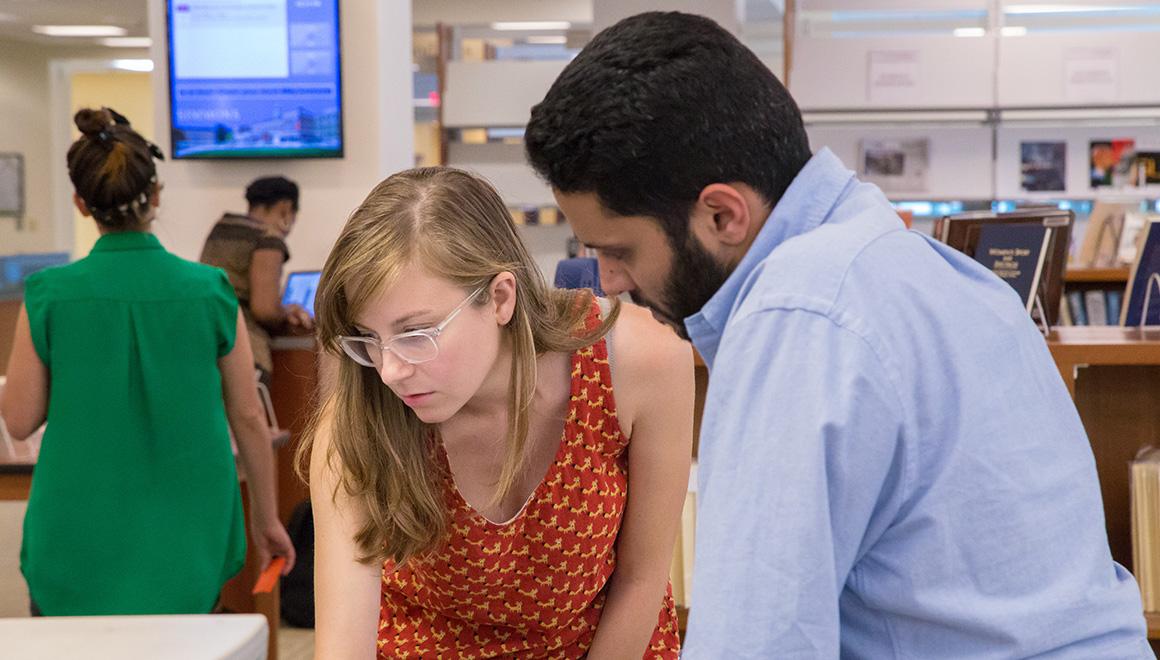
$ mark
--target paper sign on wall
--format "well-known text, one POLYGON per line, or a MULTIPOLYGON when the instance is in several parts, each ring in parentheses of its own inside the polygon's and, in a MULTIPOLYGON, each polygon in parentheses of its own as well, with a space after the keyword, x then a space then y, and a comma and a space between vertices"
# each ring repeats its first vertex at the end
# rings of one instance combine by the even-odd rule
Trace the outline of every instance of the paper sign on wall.
POLYGON ((871 105, 916 104, 919 99, 919 54, 917 50, 881 50, 868 52, 867 100, 871 105))
POLYGON ((1064 59, 1064 97, 1069 102, 1083 102, 1112 103, 1118 99, 1118 52, 1114 49, 1073 48, 1066 51, 1064 59))

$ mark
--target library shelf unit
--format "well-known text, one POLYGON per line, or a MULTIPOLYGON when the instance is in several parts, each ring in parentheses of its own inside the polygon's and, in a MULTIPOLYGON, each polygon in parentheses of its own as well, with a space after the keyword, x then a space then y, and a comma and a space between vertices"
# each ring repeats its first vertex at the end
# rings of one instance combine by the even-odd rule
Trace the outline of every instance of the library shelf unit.
MULTIPOLYGON (((1058 369, 1072 396, 1092 447, 1102 494, 1109 545, 1114 559, 1129 570, 1133 568, 1130 513, 1129 465, 1141 447, 1156 443, 1160 435, 1160 328, 1126 328, 1118 326, 1076 326, 1055 328, 1048 338, 1048 345, 1058 369)), ((1160 613, 1146 613, 1150 640, 1160 640, 1160 613)))
POLYGON ((1125 291, 1130 272, 1127 266, 1102 268, 1070 267, 1065 271, 1063 293, 1061 301, 1061 317, 1067 325, 1114 325, 1118 324, 1125 291))

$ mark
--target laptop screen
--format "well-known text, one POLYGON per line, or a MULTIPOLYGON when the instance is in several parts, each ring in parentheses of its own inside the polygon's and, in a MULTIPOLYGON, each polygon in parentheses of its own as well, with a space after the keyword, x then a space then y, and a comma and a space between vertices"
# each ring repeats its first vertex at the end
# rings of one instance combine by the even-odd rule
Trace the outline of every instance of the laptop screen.
POLYGON ((284 305, 296 304, 306 309, 312 319, 315 314, 315 296, 321 275, 321 271, 296 271, 289 274, 286 283, 281 302, 284 305))

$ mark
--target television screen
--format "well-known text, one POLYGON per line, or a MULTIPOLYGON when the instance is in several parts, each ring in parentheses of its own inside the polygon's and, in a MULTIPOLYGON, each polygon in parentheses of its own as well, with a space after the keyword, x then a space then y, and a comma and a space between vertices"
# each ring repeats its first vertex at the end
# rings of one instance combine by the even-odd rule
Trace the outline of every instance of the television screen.
POLYGON ((338 0, 168 0, 168 56, 172 155, 176 158, 267 158, 342 157, 343 147, 338 0))

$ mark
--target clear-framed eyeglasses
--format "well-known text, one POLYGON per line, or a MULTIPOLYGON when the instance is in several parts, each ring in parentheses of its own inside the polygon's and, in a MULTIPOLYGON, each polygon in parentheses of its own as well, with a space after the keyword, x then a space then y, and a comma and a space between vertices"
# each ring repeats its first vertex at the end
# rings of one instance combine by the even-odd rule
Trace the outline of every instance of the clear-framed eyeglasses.
POLYGON ((382 368, 385 351, 391 351, 400 359, 410 364, 419 364, 433 360, 438 356, 439 350, 437 339, 444 330, 457 315, 487 287, 485 285, 478 288, 460 303, 439 323, 433 327, 405 332, 391 336, 380 344, 377 338, 366 336, 338 336, 337 340, 345 354, 360 365, 377 369, 382 368))

